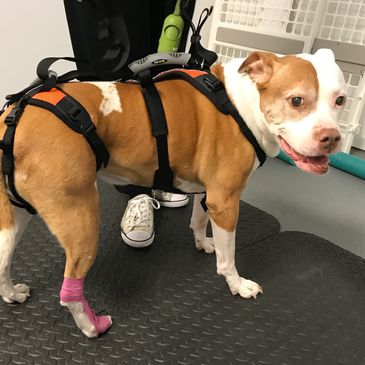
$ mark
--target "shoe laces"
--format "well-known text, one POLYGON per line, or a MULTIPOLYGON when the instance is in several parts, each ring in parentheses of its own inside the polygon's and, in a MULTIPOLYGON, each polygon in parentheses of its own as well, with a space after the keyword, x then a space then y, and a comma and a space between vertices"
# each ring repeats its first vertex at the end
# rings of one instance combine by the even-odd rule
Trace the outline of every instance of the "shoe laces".
POLYGON ((129 213, 126 222, 128 226, 133 228, 138 227, 150 227, 151 223, 151 214, 154 209, 160 209, 160 203, 155 199, 151 197, 145 196, 146 197, 135 198, 130 201, 128 205, 129 213))

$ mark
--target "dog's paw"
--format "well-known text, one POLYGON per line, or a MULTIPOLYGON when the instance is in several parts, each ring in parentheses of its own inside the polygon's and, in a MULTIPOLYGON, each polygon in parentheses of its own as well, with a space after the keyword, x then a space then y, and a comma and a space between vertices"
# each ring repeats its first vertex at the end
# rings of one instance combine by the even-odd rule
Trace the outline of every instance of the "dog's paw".
POLYGON ((97 337, 101 334, 105 333, 112 325, 112 318, 108 315, 97 316, 93 310, 90 307, 86 299, 81 302, 63 302, 61 299, 60 304, 63 306, 68 308, 74 318, 77 326, 83 333, 83 334, 89 338, 93 338, 97 337))
POLYGON ((198 251, 204 250, 206 253, 211 254, 209 253, 214 253, 215 249, 214 243, 214 239, 211 237, 205 237, 204 239, 196 240, 196 247, 198 251))
POLYGON ((241 277, 240 278, 239 284, 236 289, 231 290, 234 295, 238 294, 242 297, 245 298, 249 298, 254 297, 252 298, 256 299, 257 295, 263 293, 262 287, 256 283, 250 280, 245 279, 241 277))
POLYGON ((2 297, 5 302, 10 304, 15 302, 22 303, 26 301, 29 296, 30 298, 30 289, 27 285, 23 284, 17 284, 11 292, 5 296, 2 297))

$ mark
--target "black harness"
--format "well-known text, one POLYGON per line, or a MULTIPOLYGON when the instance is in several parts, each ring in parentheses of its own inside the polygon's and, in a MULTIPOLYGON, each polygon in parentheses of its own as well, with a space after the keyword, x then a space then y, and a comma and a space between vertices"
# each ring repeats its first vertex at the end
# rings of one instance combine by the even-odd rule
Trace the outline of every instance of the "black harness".
MULTIPOLYGON (((27 105, 32 105, 49 110, 74 131, 83 135, 96 156, 96 169, 108 166, 109 154, 104 144, 97 134, 95 126, 85 108, 76 100, 62 91, 57 85, 58 82, 68 81, 71 79, 65 80, 59 79, 51 72, 44 82, 39 86, 28 87, 21 92, 8 97, 8 105, 17 102, 5 120, 7 127, 3 139, 0 143, 0 147, 3 151, 2 170, 12 204, 24 208, 31 214, 36 214, 35 209, 19 195, 16 189, 14 179, 14 157, 13 153, 15 133, 18 122, 27 105)), ((241 131, 252 145, 262 166, 266 159, 265 153, 229 98, 222 82, 210 73, 201 70, 175 69, 164 72, 152 78, 151 71, 147 69, 137 74, 147 107, 151 123, 152 133, 156 140, 158 157, 158 169, 155 173, 153 188, 165 191, 182 193, 173 186, 174 174, 169 163, 168 145, 167 141, 168 131, 164 109, 158 92, 155 83, 165 80, 180 79, 187 81, 206 96, 217 108, 221 113, 232 116, 237 123, 241 131)))
POLYGON ((168 148, 167 141, 168 130, 164 111, 160 97, 155 84, 161 81, 175 79, 181 79, 188 82, 206 96, 215 106, 221 113, 232 116, 237 123, 241 131, 254 148, 261 167, 266 159, 266 155, 257 141, 255 137, 229 98, 226 91, 223 83, 211 73, 202 70, 174 69, 160 73, 156 77, 152 77, 151 71, 147 69, 138 74, 138 78, 143 91, 144 98, 146 103, 152 128, 152 133, 156 140, 157 146, 159 169, 155 172, 153 188, 169 192, 184 193, 177 189, 173 186, 174 174, 169 164, 168 148))
POLYGON ((106 167, 109 160, 109 153, 106 147, 96 132, 96 128, 85 108, 73 98, 56 86, 56 78, 52 77, 53 81, 49 79, 42 85, 29 90, 22 94, 20 93, 8 96, 10 103, 17 99, 14 107, 6 117, 4 121, 7 127, 2 141, 0 141, 0 147, 3 151, 2 162, 2 171, 7 188, 10 200, 13 205, 26 209, 30 214, 36 214, 36 210, 24 199, 20 196, 15 187, 14 174, 15 163, 13 155, 15 134, 18 123, 27 105, 31 105, 49 110, 70 128, 77 133, 82 134, 95 154, 96 160, 96 169, 99 170, 102 166, 106 167))

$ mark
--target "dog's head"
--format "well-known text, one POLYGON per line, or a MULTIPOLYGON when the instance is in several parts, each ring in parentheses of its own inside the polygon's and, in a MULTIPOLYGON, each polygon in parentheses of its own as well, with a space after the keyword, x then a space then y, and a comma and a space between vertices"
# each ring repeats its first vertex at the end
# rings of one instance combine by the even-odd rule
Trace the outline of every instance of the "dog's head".
POLYGON ((325 173, 328 169, 328 154, 338 151, 341 139, 338 123, 338 116, 346 101, 346 84, 342 73, 335 60, 332 50, 323 49, 318 51, 313 55, 305 54, 294 56, 278 57, 272 53, 262 52, 254 52, 245 60, 239 69, 240 73, 247 73, 256 86, 260 95, 260 108, 263 114, 269 130, 287 155, 293 159, 298 167, 307 172, 319 174, 325 173))

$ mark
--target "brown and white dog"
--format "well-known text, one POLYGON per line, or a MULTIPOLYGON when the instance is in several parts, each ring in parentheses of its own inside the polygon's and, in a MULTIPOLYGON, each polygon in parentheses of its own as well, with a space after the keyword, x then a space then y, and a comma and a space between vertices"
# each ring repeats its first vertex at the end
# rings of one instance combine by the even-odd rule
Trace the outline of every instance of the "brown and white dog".
MULTIPOLYGON (((95 156, 84 138, 67 127, 48 111, 29 105, 20 120, 15 139, 15 181, 18 192, 35 208, 65 250, 66 260, 63 285, 60 293, 61 303, 70 310, 78 326, 87 337, 94 337, 108 329, 111 324, 110 316, 95 316, 83 294, 84 280, 96 256, 99 232, 99 195, 96 187, 95 156)), ((341 140, 337 120, 345 100, 345 81, 331 51, 321 49, 317 54, 279 57, 271 53, 254 52, 245 60, 236 58, 223 66, 215 66, 212 71, 224 82, 229 95, 267 155, 273 157, 279 153, 279 145, 304 171, 321 174, 328 170, 328 155, 337 149, 341 140)), ((235 266, 235 231, 241 194, 257 162, 253 148, 240 131, 235 121, 229 116, 220 114, 204 95, 182 80, 163 81, 157 85, 163 101, 169 129, 168 141, 171 165, 176 175, 175 186, 187 192, 206 191, 208 212, 204 212, 200 204, 201 195, 195 197, 191 223, 197 249, 216 253, 218 274, 224 276, 232 293, 246 298, 255 297, 263 291, 258 284, 239 275, 235 266), (206 228, 209 218, 213 229, 213 238, 206 238, 206 228)), ((100 82, 96 83, 70 83, 62 85, 63 89, 85 106, 97 127, 98 133, 110 152, 110 164, 97 175, 113 184, 134 184, 151 186, 157 165, 156 148, 143 96, 138 85, 100 82)), ((23 284, 13 285, 10 275, 10 266, 14 249, 30 218, 29 213, 10 205, 1 176, 0 191, 0 295, 6 303, 24 302, 29 295, 29 288, 23 284)), ((6 111, 0 121, 0 138, 4 135, 6 111)))

